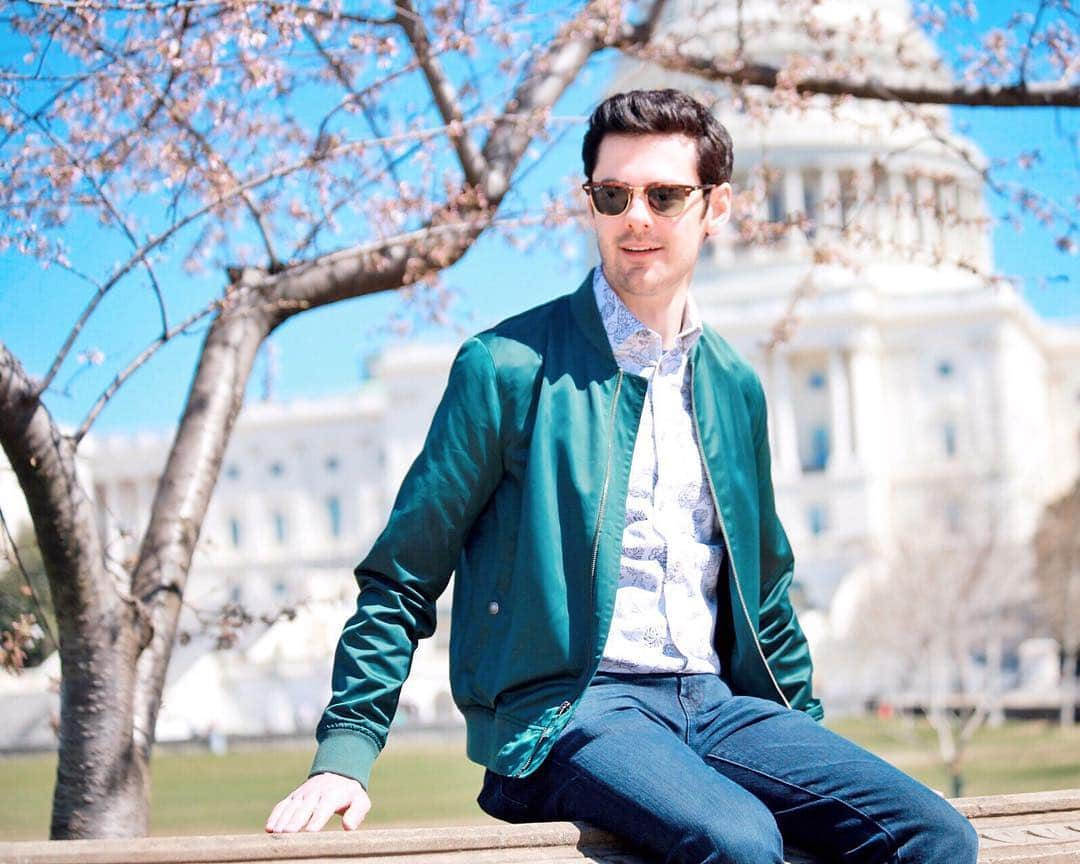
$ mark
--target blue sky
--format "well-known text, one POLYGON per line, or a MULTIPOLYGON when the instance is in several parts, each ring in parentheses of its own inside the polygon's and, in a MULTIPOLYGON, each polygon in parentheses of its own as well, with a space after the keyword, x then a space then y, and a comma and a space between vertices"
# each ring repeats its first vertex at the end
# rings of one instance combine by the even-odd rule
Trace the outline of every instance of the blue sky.
MULTIPOLYGON (((456 290, 451 327, 420 326, 412 337, 452 340, 572 288, 584 273, 580 245, 544 243, 534 250, 515 250, 497 235, 483 237, 445 276, 445 283, 456 290)), ((343 392, 357 385, 364 358, 396 340, 387 323, 408 313, 399 295, 385 295, 353 300, 297 316, 271 337, 277 353, 276 396, 286 398, 343 392)), ((1039 149, 1041 159, 1029 170, 1006 166, 997 173, 1001 180, 1014 179, 1053 197, 1074 210, 1073 197, 1080 192, 1077 140, 1080 112, 1060 110, 954 109, 954 124, 979 145, 987 157, 1013 163, 1021 150, 1039 149)), ((88 296, 87 287, 57 269, 47 269, 9 253, 0 257, 0 336, 34 374, 42 374, 88 296)), ((76 424, 115 371, 145 346, 155 330, 156 306, 142 279, 129 279, 104 303, 78 343, 79 349, 101 348, 108 361, 96 369, 69 363, 47 403, 60 422, 76 424)), ((994 246, 999 272, 1019 278, 1031 303, 1044 317, 1080 319, 1080 258, 1055 251, 1052 236, 1028 219, 1019 230, 1002 223, 995 229, 994 246)), ((121 389, 94 426, 97 433, 164 428, 174 423, 182 407, 202 336, 201 330, 168 345, 121 389)), ((580 171, 580 126, 571 126, 534 166, 504 210, 539 200, 545 191, 580 171)), ((555 109, 562 116, 585 116, 602 93, 616 59, 610 54, 598 57, 555 109)), ((177 318, 182 308, 193 308, 220 290, 224 277, 214 272, 192 279, 173 266, 169 269, 170 313, 177 318)), ((124 247, 95 229, 80 225, 69 230, 66 240, 75 251, 91 248, 102 270, 126 256, 124 247)), ((1004 19, 1014 6, 998 2, 980 5, 979 29, 1004 19)), ((258 396, 263 363, 259 361, 249 387, 249 398, 258 396)), ((963 40, 942 41, 946 54, 956 57, 963 40)), ((4 65, 13 64, 10 40, 0 43, 4 65)), ((1007 206, 991 194, 987 202, 998 217, 1007 206)))

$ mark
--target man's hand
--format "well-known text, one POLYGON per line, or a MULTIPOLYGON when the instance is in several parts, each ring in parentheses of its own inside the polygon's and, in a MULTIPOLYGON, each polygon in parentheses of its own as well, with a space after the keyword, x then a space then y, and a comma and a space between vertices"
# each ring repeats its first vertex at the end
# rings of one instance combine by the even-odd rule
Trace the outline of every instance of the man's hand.
POLYGON ((285 833, 301 831, 320 831, 334 813, 342 813, 342 829, 353 830, 357 829, 371 807, 370 799, 362 785, 354 779, 332 773, 321 773, 311 777, 288 796, 275 806, 265 825, 265 831, 271 833, 285 833))

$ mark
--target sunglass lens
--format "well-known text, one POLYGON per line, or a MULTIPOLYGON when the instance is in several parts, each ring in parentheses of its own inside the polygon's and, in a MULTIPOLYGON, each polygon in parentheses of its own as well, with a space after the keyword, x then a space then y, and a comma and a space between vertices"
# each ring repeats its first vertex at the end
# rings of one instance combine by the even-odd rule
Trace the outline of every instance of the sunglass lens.
POLYGON ((650 187, 647 191, 647 197, 649 205, 653 211, 660 215, 669 216, 678 216, 683 210, 687 196, 687 191, 685 187, 660 185, 650 187))
POLYGON ((604 215, 617 215, 623 212, 626 208, 629 200, 630 190, 624 187, 615 185, 593 185, 591 189, 592 201, 597 211, 604 215))

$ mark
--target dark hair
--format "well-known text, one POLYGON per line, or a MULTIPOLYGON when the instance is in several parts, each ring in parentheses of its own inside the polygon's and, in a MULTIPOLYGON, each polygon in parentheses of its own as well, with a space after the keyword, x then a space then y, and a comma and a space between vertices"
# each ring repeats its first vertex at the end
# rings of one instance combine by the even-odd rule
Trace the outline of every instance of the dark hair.
POLYGON ((656 90, 637 90, 612 95, 599 104, 591 115, 582 148, 585 175, 591 182, 601 141, 607 133, 638 135, 665 134, 682 134, 694 140, 697 149, 699 182, 706 184, 719 184, 730 180, 734 150, 729 133, 708 108, 686 93, 675 89, 656 90))

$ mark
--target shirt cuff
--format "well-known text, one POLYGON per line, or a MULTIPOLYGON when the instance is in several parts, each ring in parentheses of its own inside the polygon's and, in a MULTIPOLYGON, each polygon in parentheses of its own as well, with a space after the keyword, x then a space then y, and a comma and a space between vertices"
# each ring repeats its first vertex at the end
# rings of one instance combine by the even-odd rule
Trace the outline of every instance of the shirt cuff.
POLYGON ((364 733, 338 729, 330 732, 319 743, 308 777, 325 772, 334 773, 357 780, 367 790, 372 766, 381 749, 373 739, 364 733))

